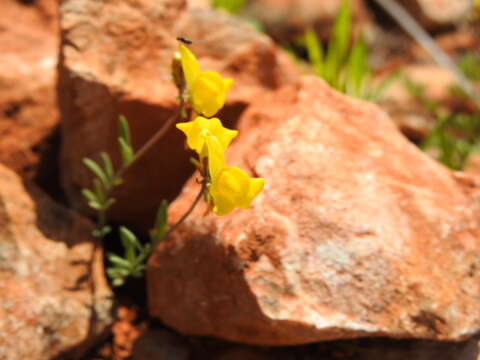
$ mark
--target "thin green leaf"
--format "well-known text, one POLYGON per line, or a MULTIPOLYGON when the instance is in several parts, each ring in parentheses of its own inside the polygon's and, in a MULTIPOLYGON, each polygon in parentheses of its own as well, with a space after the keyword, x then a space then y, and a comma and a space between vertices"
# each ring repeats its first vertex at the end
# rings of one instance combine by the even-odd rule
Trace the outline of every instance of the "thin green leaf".
POLYGON ((105 210, 109 209, 116 201, 115 199, 111 198, 110 198, 104 203, 103 208, 105 210))
POLYGON ((82 189, 82 194, 87 201, 88 202, 88 206, 98 211, 98 210, 102 210, 104 205, 100 202, 96 194, 90 190, 88 189, 82 189))
POLYGON ((84 197, 87 201, 94 201, 98 202, 98 200, 96 194, 89 189, 84 188, 81 192, 84 197))
POLYGON ((367 50, 366 45, 362 37, 360 37, 355 43, 352 49, 348 60, 347 71, 347 77, 346 81, 347 87, 347 93, 357 97, 361 96, 361 92, 364 81, 368 72, 367 50))
POLYGON ((124 140, 126 144, 131 145, 130 135, 130 131, 128 122, 125 116, 121 115, 119 117, 119 138, 123 139, 124 140))
POLYGON ((334 31, 334 43, 340 57, 344 58, 347 52, 349 44, 350 39, 351 27, 351 0, 343 0, 340 9, 336 18, 333 31, 334 31))
POLYGON ((129 164, 130 164, 134 157, 134 152, 131 146, 125 139, 120 137, 118 140, 120 152, 122 160, 122 165, 125 166, 129 164))
POLYGON ((304 41, 307 52, 308 59, 314 68, 315 72, 318 76, 322 76, 323 72, 323 52, 321 43, 320 43, 316 34, 313 29, 310 28, 305 31, 304 37, 304 41))
POLYGON ((113 279, 112 280, 112 286, 117 287, 123 286, 125 282, 124 278, 115 278, 113 279))
POLYGON ((112 185, 114 174, 112 163, 108 154, 104 152, 103 151, 100 155, 101 158, 104 166, 105 172, 108 177, 110 185, 111 183, 112 185))
POLYGON ((142 264, 140 264, 131 272, 131 276, 134 277, 138 278, 143 277, 144 269, 145 271, 146 266, 142 264))
POLYGON ((96 196, 97 200, 102 206, 105 204, 106 200, 106 196, 104 188, 100 179, 96 178, 93 181, 93 186, 94 192, 96 196))
POLYGON ((339 88, 341 69, 345 59, 350 41, 351 23, 351 19, 350 0, 343 0, 336 16, 335 21, 329 43, 328 50, 326 57, 325 64, 324 76, 327 82, 331 84, 334 88, 339 88))
POLYGON ((113 277, 116 276, 128 276, 129 274, 129 270, 124 268, 114 267, 108 267, 106 271, 108 275, 113 277))
POLYGON ((141 251, 142 247, 135 234, 125 227, 121 225, 120 230, 120 238, 125 250, 125 259, 130 262, 133 263, 136 257, 135 250, 141 251))
POLYGON ((110 188, 110 183, 109 179, 107 175, 104 171, 97 163, 92 160, 88 158, 84 158, 83 161, 84 165, 88 168, 96 175, 98 179, 100 179, 106 189, 110 188))
POLYGON ((140 252, 142 248, 141 244, 134 233, 127 228, 121 225, 120 230, 120 237, 126 241, 130 244, 134 245, 140 252))
POLYGON ((108 276, 112 278, 122 277, 126 277, 130 275, 130 270, 124 268, 116 267, 111 267, 106 270, 108 276))
POLYGON ((165 200, 163 200, 160 205, 157 212, 156 216, 155 225, 155 230, 153 236, 153 242, 155 243, 162 239, 162 238, 165 234, 167 230, 167 224, 168 216, 167 212, 168 208, 168 202, 165 200))
POLYGON ((104 209, 102 208, 104 208, 102 204, 101 204, 96 201, 89 201, 88 204, 89 207, 97 211, 100 211, 104 209))
POLYGON ((127 270, 131 269, 132 264, 130 262, 123 258, 113 253, 108 253, 107 255, 107 259, 113 264, 117 267, 119 267, 127 269, 127 270))
POLYGON ((92 234, 93 234, 93 236, 101 238, 105 237, 111 231, 111 227, 107 225, 105 225, 105 226, 99 229, 95 229, 92 234))

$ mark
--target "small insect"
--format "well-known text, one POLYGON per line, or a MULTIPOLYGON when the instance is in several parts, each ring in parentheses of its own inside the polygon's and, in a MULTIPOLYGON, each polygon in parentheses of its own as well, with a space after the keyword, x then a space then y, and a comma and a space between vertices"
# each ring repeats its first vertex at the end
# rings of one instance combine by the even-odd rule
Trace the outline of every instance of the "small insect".
POLYGON ((192 44, 192 41, 184 37, 178 37, 176 38, 177 40, 178 41, 188 45, 192 44))

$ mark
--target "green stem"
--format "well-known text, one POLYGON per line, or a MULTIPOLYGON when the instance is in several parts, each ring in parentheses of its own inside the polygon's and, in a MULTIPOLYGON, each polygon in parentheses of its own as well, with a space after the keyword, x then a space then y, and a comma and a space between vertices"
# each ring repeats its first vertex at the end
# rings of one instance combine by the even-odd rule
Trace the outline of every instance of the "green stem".
POLYGON ((162 127, 137 151, 136 151, 132 160, 127 164, 123 166, 118 170, 114 176, 114 181, 121 179, 122 175, 140 158, 144 156, 166 133, 170 128, 171 126, 183 111, 184 104, 183 95, 180 98, 180 103, 178 108, 173 115, 169 117, 162 127))
POLYGON ((198 169, 202 177, 200 190, 190 207, 178 221, 170 227, 163 237, 158 240, 157 243, 163 239, 168 237, 179 225, 183 223, 186 219, 192 212, 203 196, 207 190, 207 185, 210 181, 207 169, 208 169, 208 162, 207 158, 204 158, 199 161, 201 161, 201 165, 198 169))
POLYGON ((207 180, 208 179, 204 178, 201 183, 202 185, 200 190, 195 199, 189 208, 183 215, 179 220, 172 225, 164 235, 164 236, 157 241, 157 243, 166 238, 184 222, 187 218, 193 211, 197 204, 199 203, 207 189, 207 180))

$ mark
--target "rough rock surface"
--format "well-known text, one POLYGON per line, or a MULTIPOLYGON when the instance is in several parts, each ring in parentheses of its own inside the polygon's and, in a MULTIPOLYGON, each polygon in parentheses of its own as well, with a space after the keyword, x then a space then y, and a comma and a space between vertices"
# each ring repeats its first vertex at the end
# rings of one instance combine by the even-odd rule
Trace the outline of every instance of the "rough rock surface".
MULTIPOLYGON (((229 163, 251 170, 252 174, 266 178, 266 186, 249 210, 240 210, 223 217, 204 215, 204 204, 166 241, 155 250, 148 264, 147 275, 150 314, 185 334, 210 335, 241 342, 260 344, 298 344, 323 340, 369 336, 455 340, 466 338, 480 329, 480 253, 478 200, 480 184, 462 174, 451 172, 425 155, 401 135, 387 115, 374 105, 349 98, 330 89, 319 79, 307 77, 294 86, 289 86, 263 98, 249 108, 239 122, 240 136, 227 155, 229 163)), ((170 221, 176 221, 189 206, 198 190, 193 178, 170 208, 170 221)))
MULTIPOLYGON (((149 0, 118 3, 102 0, 64 0, 61 7, 62 55, 59 85, 63 144, 61 157, 62 183, 73 206, 79 208, 84 202, 80 195, 80 188, 90 186, 91 176, 81 163, 83 157, 97 157, 102 150, 117 158, 117 118, 120 113, 126 115, 130 122, 134 147, 138 148, 159 129, 176 108, 176 91, 170 76, 170 63, 177 46, 176 36, 184 36, 194 41, 192 48, 204 69, 215 70, 236 80, 221 117, 228 122, 234 121, 248 103, 260 93, 277 88, 297 75, 297 71, 285 54, 281 53, 267 37, 259 34, 237 20, 209 10, 187 5, 184 0, 149 0)), ((126 180, 117 194, 118 203, 111 213, 113 219, 143 227, 151 226, 155 211, 162 198, 175 196, 192 171, 184 145, 183 135, 173 127, 158 144, 126 173, 126 180)))
POLYGON ((6 0, 1 2, 0 7, 2 14, 0 21, 0 85, 0 161, 25 176, 30 178, 35 175, 40 158, 48 149, 44 140, 48 137, 58 122, 58 114, 55 89, 58 42, 57 28, 58 24, 57 13, 58 0, 38 0, 34 2, 6 0))
POLYGON ((81 355, 107 328, 110 322, 111 294, 103 274, 103 264, 101 250, 95 250, 91 235, 92 226, 88 221, 55 203, 38 190, 30 189, 32 196, 27 193, 18 176, 4 166, 0 166, 0 359, 17 360, 35 360, 51 359, 66 352, 81 355), (91 274, 90 269, 91 258, 94 261, 91 274), (93 283, 95 291, 91 292, 93 283))
MULTIPOLYGON (((245 15, 252 17, 261 23, 267 33, 278 41, 282 42, 295 41, 295 37, 299 36, 308 28, 314 28, 319 35, 323 38, 327 38, 330 33, 333 22, 342 0, 317 1, 305 0, 254 0, 248 1, 244 11, 245 15)), ((358 29, 367 30, 367 27, 371 27, 371 21, 368 9, 366 7, 363 0, 351 0, 352 10, 352 18, 354 29, 358 29)))
POLYGON ((473 11, 474 4, 472 0, 403 0, 399 0, 409 11, 418 20, 427 28, 433 30, 445 25, 454 24, 466 19, 469 14, 473 11))

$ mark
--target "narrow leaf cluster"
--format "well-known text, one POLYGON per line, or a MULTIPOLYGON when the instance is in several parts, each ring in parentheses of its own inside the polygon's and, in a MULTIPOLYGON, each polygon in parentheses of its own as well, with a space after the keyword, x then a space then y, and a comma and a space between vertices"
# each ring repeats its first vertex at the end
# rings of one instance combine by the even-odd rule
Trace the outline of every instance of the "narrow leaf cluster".
POLYGON ((130 132, 127 120, 124 116, 119 116, 119 134, 118 143, 122 161, 122 166, 128 166, 132 161, 134 157, 134 153, 133 149, 131 145, 130 136, 130 132))
MULTIPOLYGON (((119 116, 119 125, 118 148, 121 158, 120 168, 115 172, 110 156, 104 152, 100 154, 100 160, 97 162, 89 158, 82 159, 84 164, 94 175, 91 189, 83 189, 82 193, 87 201, 88 206, 97 212, 98 222, 93 235, 102 239, 113 230, 107 223, 107 212, 116 201, 111 195, 113 189, 123 183, 122 174, 135 160, 135 153, 131 144, 130 131, 127 119, 123 116, 119 116)), ((162 201, 158 213, 155 226, 155 230, 150 243, 142 244, 133 232, 123 226, 119 228, 119 235, 124 251, 122 256, 112 253, 106 254, 109 265, 106 271, 112 282, 113 286, 122 286, 128 277, 139 277, 143 276, 146 261, 151 253, 154 244, 158 243, 166 233, 167 225, 167 209, 168 205, 166 201, 162 201)))
POLYGON ((396 78, 397 74, 393 73, 385 78, 376 86, 373 84, 371 71, 368 66, 368 50, 363 35, 359 37, 350 48, 352 28, 352 20, 350 0, 344 0, 339 8, 328 44, 324 49, 315 32, 311 29, 307 30, 300 42, 305 47, 308 59, 314 69, 315 73, 333 87, 338 90, 352 96, 365 99, 371 101, 376 101, 387 86, 396 78))
POLYGON ((145 268, 145 263, 151 252, 152 248, 152 244, 149 243, 142 245, 134 233, 125 227, 121 226, 119 230, 120 239, 124 249, 123 257, 117 255, 113 253, 108 253, 107 258, 111 265, 107 270, 107 274, 110 278, 113 286, 119 286, 123 285, 127 277, 134 277, 138 278, 143 276, 143 272, 145 268))

